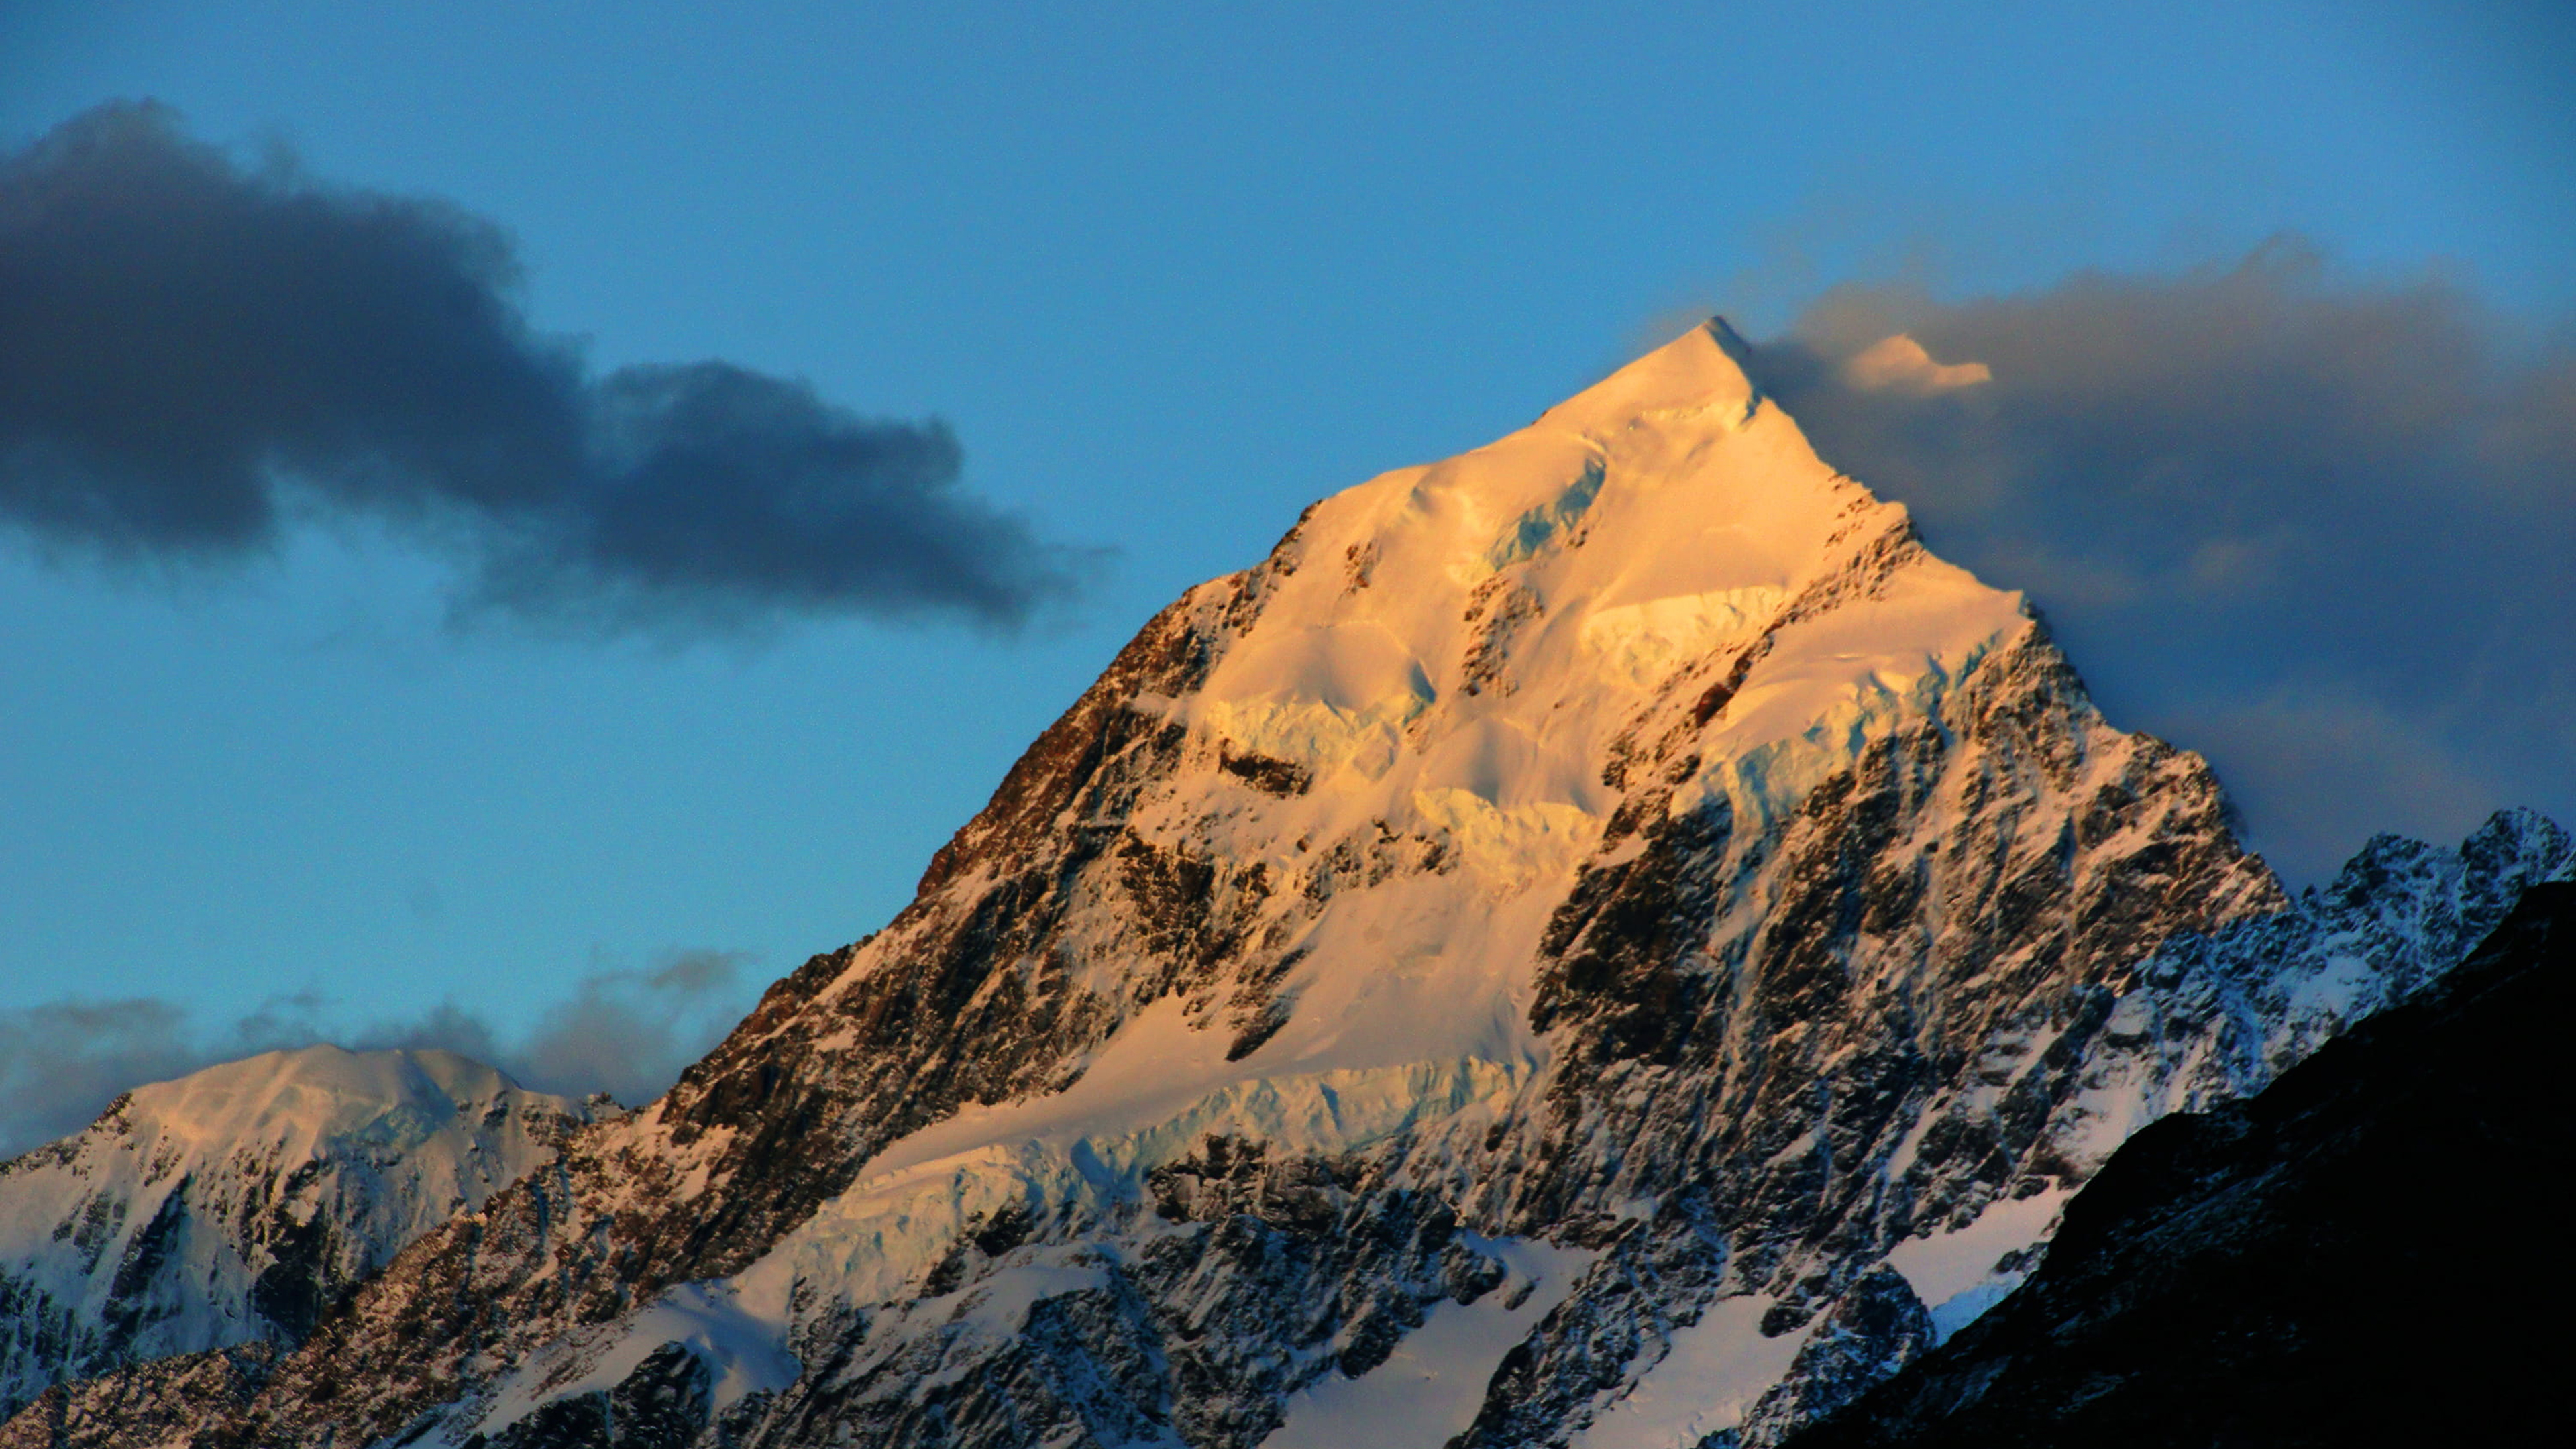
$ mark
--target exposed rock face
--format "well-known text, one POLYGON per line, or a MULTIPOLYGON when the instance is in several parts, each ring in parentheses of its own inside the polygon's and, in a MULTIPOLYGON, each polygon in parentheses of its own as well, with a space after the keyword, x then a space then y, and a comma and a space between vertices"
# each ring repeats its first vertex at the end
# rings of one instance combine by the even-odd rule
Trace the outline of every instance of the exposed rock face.
POLYGON ((191 1431, 245 1406, 265 1381, 274 1363, 274 1348, 264 1341, 140 1361, 86 1379, 54 1384, 0 1426, 0 1449, 112 1449, 119 1445, 185 1443, 191 1431))
POLYGON ((2065 1224, 2033 1278, 1947 1344, 1793 1444, 1799 1449, 1871 1446, 2456 1443, 2542 1443, 2562 1429, 2555 1336, 2534 1331, 2564 1304, 2566 1274, 2532 1248, 2553 1238, 2563 1213, 2549 1170, 2564 1140, 2557 1064, 2571 967, 2576 967, 2576 884, 2539 884, 2473 958, 2424 994, 2327 1045, 2252 1099, 2162 1121, 2133 1138, 2068 1206, 2065 1224))
POLYGON ((679 1422, 702 1444, 1326 1445, 1766 1442, 1861 1392, 2018 1280, 2063 1200, 2129 1133, 2162 1113, 2248 1091, 2363 1009, 2448 967, 2477 910, 2565 855, 2565 836, 2515 816, 2463 856, 2390 846, 2383 885, 2294 905, 2230 836, 2218 787, 2197 757, 2109 727, 2022 601, 1929 556, 1903 514, 1817 462, 1793 423, 1749 387, 1716 324, 1649 356, 1488 449, 1387 475, 1316 506, 1258 568, 1196 588, 1148 625, 931 863, 917 900, 879 934, 796 971, 659 1104, 574 1136, 555 1165, 424 1238, 280 1365, 251 1403, 198 1421, 208 1443, 663 1443, 679 1422))
POLYGON ((589 1112, 560 1098, 524 1091, 494 1070, 446 1052, 354 1052, 317 1047, 249 1058, 127 1093, 85 1132, 0 1164, 0 1415, 13 1411, 54 1382, 102 1374, 129 1363, 250 1343, 293 1344, 406 1244, 544 1162, 589 1112))

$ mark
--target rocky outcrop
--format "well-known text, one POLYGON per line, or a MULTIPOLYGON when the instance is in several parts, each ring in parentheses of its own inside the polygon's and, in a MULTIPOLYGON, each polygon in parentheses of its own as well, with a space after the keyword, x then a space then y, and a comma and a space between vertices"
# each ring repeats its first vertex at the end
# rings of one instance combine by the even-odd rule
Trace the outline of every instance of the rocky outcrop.
POLYGON ((191 1432, 247 1405, 267 1378, 276 1356, 273 1346, 263 1340, 233 1346, 130 1363, 89 1378, 49 1386, 0 1426, 0 1449, 111 1449, 121 1445, 185 1442, 191 1432))

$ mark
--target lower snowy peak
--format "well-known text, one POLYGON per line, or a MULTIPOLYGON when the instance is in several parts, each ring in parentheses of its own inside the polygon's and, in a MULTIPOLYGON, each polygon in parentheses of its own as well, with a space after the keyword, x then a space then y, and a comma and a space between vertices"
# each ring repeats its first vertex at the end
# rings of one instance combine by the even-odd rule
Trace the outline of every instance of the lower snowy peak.
POLYGON ((1630 1445, 1765 1444, 1899 1368, 2026 1272, 2064 1200, 2123 1138, 2162 1112, 2250 1088, 2370 1006, 2444 970, 2518 880, 2564 867, 2565 836, 2513 816, 2457 854, 2384 842, 2355 884, 2294 903, 2230 834, 2218 785, 2197 756, 2109 725, 2023 601, 1928 554, 1900 509, 1829 469, 1737 366, 1733 334, 1711 323, 1474 453, 1385 475, 1318 504, 1258 567, 1193 589, 1146 626, 929 865, 916 900, 881 932, 794 972, 658 1104, 571 1136, 558 1161, 404 1251, 322 1336, 199 1413, 200 1428, 267 1444, 655 1442, 958 1446, 1630 1445))
POLYGON ((561 1098, 525 1091, 496 1070, 447 1051, 357 1051, 317 1046, 250 1057, 128 1092, 85 1131, 0 1164, 0 1410, 13 1410, 49 1384, 151 1359, 253 1342, 291 1343, 406 1244, 543 1164, 589 1111, 561 1098))

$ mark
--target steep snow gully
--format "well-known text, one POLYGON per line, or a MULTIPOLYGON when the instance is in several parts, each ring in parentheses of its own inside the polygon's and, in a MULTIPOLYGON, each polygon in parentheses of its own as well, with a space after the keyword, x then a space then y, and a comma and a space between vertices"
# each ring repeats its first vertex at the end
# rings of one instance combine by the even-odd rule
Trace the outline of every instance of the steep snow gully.
MULTIPOLYGON (((2031 1272, 2066 1200, 2126 1138, 2161 1116, 2246 1096, 2353 1021, 2439 977, 2537 880, 2568 870, 2566 833, 2527 812, 2499 815, 2456 851, 2383 837, 2331 887, 2293 900, 2232 837, 2217 784, 2198 757, 2105 723, 2025 602, 1929 555, 1900 508, 1828 468, 1740 367, 1733 333, 1700 327, 1481 450, 1383 476, 1315 505, 1260 566, 1195 588, 1149 623, 930 864, 917 899, 881 932, 797 970, 660 1102, 549 1137, 550 1163, 434 1224, 337 1307, 260 1354, 197 1335, 144 1346, 199 1354, 104 1373, 98 1355, 29 1359, 21 1384, 80 1374, 0 1432, 0 1444, 898 1445, 1647 1446, 1770 1444, 1860 1394, 1968 1323, 2031 1272)), ((67 1188, 14 1215, 71 1213, 67 1188)))

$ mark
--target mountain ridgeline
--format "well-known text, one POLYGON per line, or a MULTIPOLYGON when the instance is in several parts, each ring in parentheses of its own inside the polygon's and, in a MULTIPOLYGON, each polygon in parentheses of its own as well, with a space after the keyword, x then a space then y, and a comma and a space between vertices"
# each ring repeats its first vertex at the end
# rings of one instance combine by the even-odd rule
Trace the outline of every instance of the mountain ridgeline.
POLYGON ((2569 869, 2566 833, 2528 812, 2499 815, 2456 851, 2383 836, 2330 887, 2293 899, 2233 837, 2219 787, 2200 758, 2106 723, 2025 602, 1931 556, 1899 508, 1821 463, 1712 322, 1474 453, 1385 475, 1316 505, 1256 568, 1196 587, 1147 624, 930 864, 915 900, 879 933, 793 972, 660 1102, 567 1132, 549 1164, 427 1230, 277 1356, 209 1351, 66 1384, 0 1432, 0 1444, 435 1445, 1445 1446, 1769 1445, 1845 1406, 1970 1323, 2032 1272, 2068 1198, 2149 1122, 2247 1097, 2353 1022, 2443 976, 2532 883, 2569 869))

